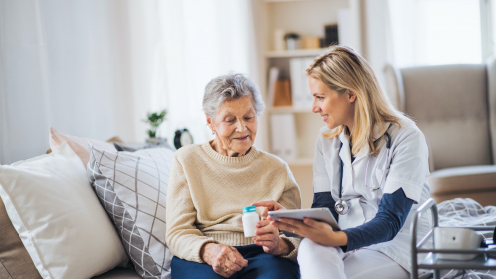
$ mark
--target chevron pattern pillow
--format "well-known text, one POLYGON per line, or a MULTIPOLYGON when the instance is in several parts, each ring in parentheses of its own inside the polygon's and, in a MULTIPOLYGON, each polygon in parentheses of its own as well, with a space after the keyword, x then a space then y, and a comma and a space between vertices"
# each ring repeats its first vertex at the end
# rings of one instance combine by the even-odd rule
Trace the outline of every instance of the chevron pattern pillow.
POLYGON ((155 278, 159 279, 170 278, 170 263, 172 256, 165 242, 165 215, 167 184, 169 176, 169 170, 173 154, 172 150, 165 148, 156 148, 140 150, 135 152, 117 152, 98 149, 90 144, 90 160, 87 171, 91 185, 120 235, 124 247, 135 267, 136 272, 144 278, 155 278))

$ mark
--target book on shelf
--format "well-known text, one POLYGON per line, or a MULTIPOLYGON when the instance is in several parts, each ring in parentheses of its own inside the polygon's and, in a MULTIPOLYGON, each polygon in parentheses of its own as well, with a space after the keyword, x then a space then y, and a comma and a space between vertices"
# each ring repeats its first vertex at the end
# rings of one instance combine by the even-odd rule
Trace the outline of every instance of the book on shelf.
POLYGON ((314 58, 308 57, 303 57, 299 58, 291 58, 289 62, 290 62, 290 70, 291 86, 292 102, 294 109, 308 109, 310 112, 312 105, 313 101, 313 97, 310 92, 308 84, 308 78, 305 71, 310 65, 313 62, 314 58))
POLYGON ((292 101, 290 83, 289 79, 279 79, 279 69, 276 67, 272 67, 269 71, 268 94, 268 102, 269 106, 273 107, 286 106, 292 106, 292 101))
POLYGON ((292 100, 290 88, 290 83, 289 79, 278 79, 275 84, 274 97, 274 99, 272 105, 274 107, 287 106, 291 106, 292 104, 292 100))
POLYGON ((276 67, 272 67, 269 69, 269 73, 268 92, 268 102, 269 106, 273 106, 274 100, 275 91, 276 83, 278 79, 279 75, 279 69, 276 67))
POLYGON ((271 126, 271 152, 286 161, 293 161, 297 158, 296 143, 296 134, 294 114, 290 113, 284 113, 280 114, 273 114, 270 116, 271 126))

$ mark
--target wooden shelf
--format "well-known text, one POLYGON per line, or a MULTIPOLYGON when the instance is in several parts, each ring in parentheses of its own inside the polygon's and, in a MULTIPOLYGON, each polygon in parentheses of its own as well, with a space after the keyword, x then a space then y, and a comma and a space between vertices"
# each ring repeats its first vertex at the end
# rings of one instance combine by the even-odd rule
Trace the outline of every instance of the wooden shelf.
POLYGON ((327 48, 321 48, 319 49, 302 49, 287 51, 289 50, 279 51, 269 51, 266 53, 266 57, 269 58, 282 58, 301 57, 306 57, 306 56, 310 57, 314 57, 318 56, 323 53, 326 49, 327 48))
POLYGON ((283 107, 271 107, 267 108, 268 113, 274 114, 281 113, 312 113, 311 108, 305 109, 297 109, 291 106, 285 106, 283 107))

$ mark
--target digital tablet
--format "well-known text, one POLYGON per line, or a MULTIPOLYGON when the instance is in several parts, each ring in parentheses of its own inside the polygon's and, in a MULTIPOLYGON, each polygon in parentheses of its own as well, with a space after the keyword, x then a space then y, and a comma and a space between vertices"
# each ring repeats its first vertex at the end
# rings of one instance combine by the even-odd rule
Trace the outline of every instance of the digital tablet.
POLYGON ((313 208, 311 209, 299 209, 289 210, 269 211, 268 213, 271 218, 276 221, 280 218, 289 218, 293 219, 302 220, 305 218, 309 218, 328 223, 336 232, 340 230, 337 222, 331 212, 328 208, 313 208))

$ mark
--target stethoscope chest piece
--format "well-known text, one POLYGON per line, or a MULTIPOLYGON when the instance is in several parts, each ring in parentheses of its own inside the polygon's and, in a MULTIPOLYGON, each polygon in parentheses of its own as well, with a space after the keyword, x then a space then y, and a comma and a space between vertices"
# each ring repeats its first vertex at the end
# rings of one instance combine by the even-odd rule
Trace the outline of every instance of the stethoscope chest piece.
POLYGON ((341 215, 344 215, 348 213, 350 208, 350 202, 346 200, 347 201, 340 199, 335 203, 335 205, 334 207, 336 212, 341 215))

